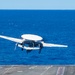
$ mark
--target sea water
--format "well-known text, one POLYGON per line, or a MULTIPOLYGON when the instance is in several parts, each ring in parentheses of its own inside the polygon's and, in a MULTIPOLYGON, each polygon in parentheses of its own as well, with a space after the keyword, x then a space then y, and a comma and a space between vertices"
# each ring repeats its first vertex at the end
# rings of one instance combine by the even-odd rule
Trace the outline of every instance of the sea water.
POLYGON ((16 43, 14 42, 3 39, 0 38, 0 65, 52 65, 66 65, 70 64, 71 65, 75 64, 75 10, 0 10, 0 35, 10 36, 11 37, 17 38, 21 38, 21 35, 24 34, 35 34, 40 36, 44 38, 42 39, 47 43, 61 44, 68 45, 68 48, 43 48, 40 54, 38 52, 40 51, 36 50, 31 52, 27 54, 25 49, 23 52, 18 46, 15 51, 14 48, 16 43))

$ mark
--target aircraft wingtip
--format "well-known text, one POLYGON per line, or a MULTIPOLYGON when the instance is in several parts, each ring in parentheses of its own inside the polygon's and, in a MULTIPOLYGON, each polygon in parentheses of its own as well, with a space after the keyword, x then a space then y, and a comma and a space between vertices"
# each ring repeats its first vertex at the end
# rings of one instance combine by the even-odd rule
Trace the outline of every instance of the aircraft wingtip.
POLYGON ((68 47, 68 45, 64 46, 67 47, 68 47))

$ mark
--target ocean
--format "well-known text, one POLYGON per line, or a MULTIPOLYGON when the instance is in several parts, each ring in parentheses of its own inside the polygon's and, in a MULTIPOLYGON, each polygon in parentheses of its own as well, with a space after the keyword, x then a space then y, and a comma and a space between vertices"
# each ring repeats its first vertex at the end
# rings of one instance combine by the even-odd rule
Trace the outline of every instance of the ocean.
POLYGON ((43 37, 44 41, 48 43, 61 44, 68 45, 68 48, 43 48, 40 54, 37 52, 39 52, 38 50, 34 51, 31 52, 27 54, 25 49, 23 52, 18 46, 16 50, 14 50, 15 44, 15 42, 10 41, 3 39, 0 38, 0 65, 75 65, 75 10, 0 10, 0 35, 3 35, 17 38, 21 38, 21 35, 24 34, 35 34, 40 36, 43 37))

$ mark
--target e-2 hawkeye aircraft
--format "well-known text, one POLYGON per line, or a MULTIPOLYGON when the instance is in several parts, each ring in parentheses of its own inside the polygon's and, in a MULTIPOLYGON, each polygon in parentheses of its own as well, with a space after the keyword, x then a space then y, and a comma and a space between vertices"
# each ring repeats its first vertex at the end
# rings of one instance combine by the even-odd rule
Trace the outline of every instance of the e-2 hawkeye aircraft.
POLYGON ((21 39, 11 37, 0 35, 0 38, 3 38, 11 41, 16 42, 15 50, 17 45, 18 47, 22 48, 22 52, 24 48, 25 50, 26 48, 27 53, 31 52, 33 50, 39 50, 39 53, 41 53, 41 49, 44 47, 69 47, 66 45, 54 44, 50 43, 46 43, 44 42, 42 37, 37 35, 29 34, 23 34, 21 37, 21 39))

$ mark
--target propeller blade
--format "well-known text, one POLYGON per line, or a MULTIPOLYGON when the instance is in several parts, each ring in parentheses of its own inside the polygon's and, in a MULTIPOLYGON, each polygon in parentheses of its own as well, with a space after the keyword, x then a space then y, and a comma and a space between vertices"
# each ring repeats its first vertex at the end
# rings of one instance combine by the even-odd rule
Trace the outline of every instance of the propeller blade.
POLYGON ((16 49, 18 45, 18 43, 16 43, 15 46, 14 50, 16 50, 16 49))

